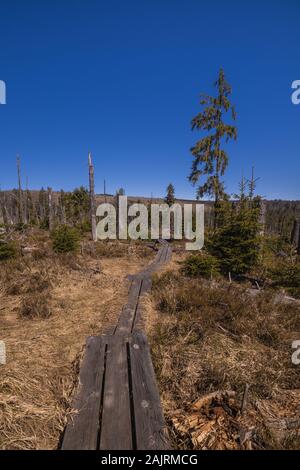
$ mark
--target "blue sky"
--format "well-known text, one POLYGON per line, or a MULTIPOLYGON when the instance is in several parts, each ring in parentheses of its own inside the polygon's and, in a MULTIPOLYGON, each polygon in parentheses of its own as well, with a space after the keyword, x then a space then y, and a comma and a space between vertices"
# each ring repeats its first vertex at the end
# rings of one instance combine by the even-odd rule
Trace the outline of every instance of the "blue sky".
POLYGON ((270 198, 300 199, 300 107, 291 103, 291 82, 300 78, 299 39, 300 2, 296 0, 277 1, 165 0, 80 0, 0 0, 0 78, 7 84, 7 104, 0 106, 0 182, 3 189, 16 186, 16 153, 21 156, 23 174, 28 176, 30 188, 37 189, 42 186, 68 190, 82 184, 87 186, 87 154, 90 149, 94 155, 97 193, 102 191, 105 177, 109 193, 123 186, 128 194, 162 196, 169 181, 173 183, 178 197, 193 197, 195 190, 187 180, 192 160, 189 149, 202 134, 190 131, 190 121, 199 110, 199 96, 201 92, 213 92, 212 86, 221 65, 233 89, 232 99, 237 109, 238 141, 229 145, 230 163, 225 179, 228 192, 235 193, 242 171, 249 176, 253 164, 259 180, 258 193, 270 198))

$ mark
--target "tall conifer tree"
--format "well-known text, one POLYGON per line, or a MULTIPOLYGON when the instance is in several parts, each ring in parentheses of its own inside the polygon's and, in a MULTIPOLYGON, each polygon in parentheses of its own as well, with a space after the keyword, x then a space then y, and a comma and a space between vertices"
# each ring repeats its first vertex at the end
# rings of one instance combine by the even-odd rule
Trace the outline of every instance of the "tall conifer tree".
POLYGON ((218 78, 214 85, 217 89, 217 97, 204 94, 201 95, 200 103, 203 108, 201 112, 191 122, 192 130, 196 129, 209 133, 199 141, 191 148, 191 152, 194 158, 190 175, 189 180, 195 185, 202 176, 207 176, 206 181, 202 182, 197 189, 197 198, 202 198, 206 195, 213 198, 215 203, 215 210, 217 211, 219 202, 223 197, 225 193, 224 184, 222 178, 228 165, 229 158, 223 144, 228 142, 231 139, 236 139, 237 135, 237 130, 234 125, 225 123, 224 118, 230 111, 233 122, 236 118, 234 108, 230 102, 229 98, 232 92, 231 87, 226 80, 223 69, 220 69, 218 78))
POLYGON ((172 206, 175 202, 175 191, 174 186, 170 183, 167 188, 167 193, 165 198, 165 202, 170 206, 172 206))

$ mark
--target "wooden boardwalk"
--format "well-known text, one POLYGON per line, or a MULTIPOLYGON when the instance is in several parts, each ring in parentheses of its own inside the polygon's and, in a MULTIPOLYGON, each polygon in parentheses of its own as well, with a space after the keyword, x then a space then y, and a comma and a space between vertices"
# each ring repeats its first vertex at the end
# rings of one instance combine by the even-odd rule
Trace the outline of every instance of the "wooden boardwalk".
POLYGON ((139 273, 130 277, 131 284, 129 290, 128 301, 122 310, 116 327, 107 335, 87 338, 85 353, 80 370, 78 391, 73 406, 76 413, 67 425, 63 438, 62 449, 100 450, 161 450, 170 448, 149 348, 146 336, 140 329, 143 321, 142 296, 151 290, 151 276, 161 265, 169 261, 171 254, 171 247, 167 242, 161 241, 161 246, 153 262, 145 269, 139 273))

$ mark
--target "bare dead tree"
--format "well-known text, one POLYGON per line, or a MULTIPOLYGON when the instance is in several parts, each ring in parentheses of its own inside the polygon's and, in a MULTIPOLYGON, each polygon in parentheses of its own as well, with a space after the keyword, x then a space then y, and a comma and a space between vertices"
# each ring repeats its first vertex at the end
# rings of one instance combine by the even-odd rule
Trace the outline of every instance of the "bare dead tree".
POLYGON ((8 216, 6 204, 6 196, 5 192, 2 192, 0 188, 0 203, 2 215, 4 225, 6 225, 7 226, 9 222, 8 221, 8 216))
POLYGON ((262 235, 262 237, 265 233, 266 217, 266 202, 265 200, 261 200, 260 203, 260 210, 259 223, 261 228, 260 229, 260 235, 262 235))
POLYGON ((22 192, 21 181, 20 159, 18 155, 17 154, 17 163, 18 181, 18 194, 19 212, 19 221, 20 223, 24 223, 24 219, 23 202, 22 192))
POLYGON ((95 199, 94 180, 94 167, 92 161, 92 156, 90 151, 88 156, 89 174, 89 183, 90 205, 90 217, 92 233, 92 237, 93 241, 97 241, 96 224, 95 199))
POLYGON ((66 218, 65 201, 65 195, 63 190, 61 190, 60 193, 59 201, 60 213, 60 220, 62 225, 66 225, 66 218))
POLYGON ((48 187, 47 191, 48 195, 48 211, 49 215, 48 216, 49 230, 52 231, 53 229, 54 222, 53 205, 52 188, 48 187))
POLYGON ((295 247, 297 249, 297 253, 300 254, 300 219, 296 219, 294 222, 294 224, 291 237, 291 242, 295 247))
POLYGON ((104 178, 104 198, 105 204, 107 202, 106 193, 106 181, 104 178))
POLYGON ((119 236, 120 228, 120 224, 119 221, 120 217, 119 208, 120 196, 118 192, 116 192, 116 194, 114 198, 115 202, 116 216, 116 227, 117 239, 119 236))
POLYGON ((30 218, 29 215, 29 210, 28 197, 29 193, 28 188, 28 178, 26 175, 26 188, 23 194, 23 192, 22 191, 23 201, 23 207, 24 219, 24 223, 27 224, 30 218))

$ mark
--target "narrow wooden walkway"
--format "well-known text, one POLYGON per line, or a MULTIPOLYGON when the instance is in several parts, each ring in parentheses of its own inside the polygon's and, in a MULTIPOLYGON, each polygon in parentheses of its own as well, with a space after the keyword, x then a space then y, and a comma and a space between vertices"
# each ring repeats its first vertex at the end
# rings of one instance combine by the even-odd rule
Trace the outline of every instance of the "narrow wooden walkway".
POLYGON ((66 427, 62 444, 62 449, 117 450, 130 450, 134 449, 149 450, 161 450, 170 448, 165 425, 148 343, 145 334, 140 330, 143 321, 142 308, 142 297, 151 290, 151 274, 171 258, 171 247, 167 242, 161 241, 161 246, 153 262, 145 269, 139 273, 130 277, 131 284, 129 290, 128 301, 122 310, 116 327, 108 334, 97 337, 91 337, 87 339, 85 352, 80 371, 78 391, 73 407, 76 413, 66 427))

